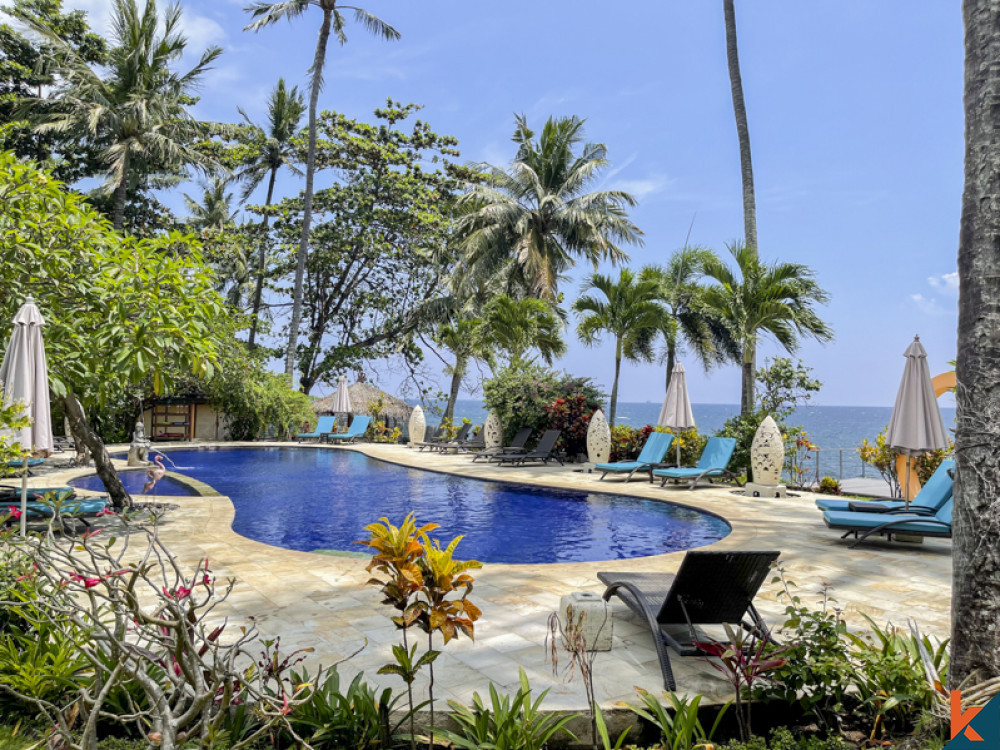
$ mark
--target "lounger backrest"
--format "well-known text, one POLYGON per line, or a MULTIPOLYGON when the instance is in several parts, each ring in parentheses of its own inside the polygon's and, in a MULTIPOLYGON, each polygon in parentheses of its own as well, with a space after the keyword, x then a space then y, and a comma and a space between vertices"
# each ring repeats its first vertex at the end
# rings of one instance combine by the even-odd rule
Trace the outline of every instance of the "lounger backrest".
POLYGON ((320 416, 315 429, 313 432, 318 433, 328 433, 334 431, 335 416, 320 416))
POLYGON ((674 436, 668 433, 653 432, 649 435, 645 444, 637 459, 638 463, 658 463, 662 462, 673 440, 674 436))
POLYGON ((543 455, 551 453, 561 434, 561 430, 546 430, 540 439, 538 444, 532 453, 543 455))
POLYGON ((354 436, 362 435, 367 430, 371 420, 370 416, 359 416, 351 423, 347 434, 354 436))
POLYGON ((515 448, 522 448, 525 446, 533 431, 531 428, 526 427, 524 428, 520 428, 511 441, 508 447, 515 448))
POLYGON ((935 515, 935 519, 944 523, 951 525, 953 516, 953 498, 951 496, 940 508, 935 515))
POLYGON ((711 437, 708 441, 697 464, 697 469, 727 468, 737 444, 736 438, 722 437, 711 437))
POLYGON ((938 511, 946 502, 952 498, 954 481, 949 473, 954 469, 954 461, 949 459, 943 461, 924 485, 915 498, 911 501, 911 505, 926 507, 938 511))
POLYGON ((465 422, 461 427, 456 435, 455 442, 461 442, 465 440, 471 428, 471 424, 465 422))
POLYGON ((742 620, 760 587, 768 577, 772 563, 778 559, 780 553, 775 551, 732 551, 728 552, 690 551, 686 555, 660 609, 657 619, 660 624, 686 624, 689 618, 692 624, 735 624, 742 620))

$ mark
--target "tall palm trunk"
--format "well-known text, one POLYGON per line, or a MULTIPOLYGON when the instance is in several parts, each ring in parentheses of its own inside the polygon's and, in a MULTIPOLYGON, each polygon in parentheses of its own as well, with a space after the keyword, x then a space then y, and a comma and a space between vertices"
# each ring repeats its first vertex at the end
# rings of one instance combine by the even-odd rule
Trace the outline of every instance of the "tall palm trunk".
POLYGON ((115 189, 114 196, 113 223, 114 229, 121 231, 124 223, 124 215, 127 198, 128 170, 129 164, 128 151, 123 155, 122 175, 115 189))
POLYGON ((465 374, 467 367, 467 359, 459 356, 453 369, 451 385, 448 401, 442 418, 452 420, 454 416, 454 410, 460 390, 461 382, 465 374))
POLYGON ((70 389, 63 399, 64 408, 75 439, 83 441, 94 460, 96 471, 109 494, 113 505, 116 509, 121 510, 132 506, 132 499, 126 490, 113 466, 112 461, 101 438, 94 431, 87 422, 83 408, 75 393, 70 389))
POLYGON ((308 119, 308 145, 306 165, 306 181, 303 208, 303 224, 297 259, 292 314, 289 330, 285 371, 291 385, 294 385, 294 374, 297 342, 302 310, 305 266, 307 257, 312 216, 313 193, 317 132, 317 115, 318 101, 322 80, 322 74, 331 27, 332 11, 324 9, 323 21, 320 30, 313 64, 308 119))
POLYGON ((609 426, 613 427, 615 423, 617 404, 619 379, 622 357, 622 343, 620 337, 616 341, 616 351, 615 368, 612 392, 610 397, 609 420, 609 426))
POLYGON ((666 358, 666 366, 665 389, 669 389, 672 374, 676 361, 676 346, 669 343, 668 340, 666 348, 667 353, 666 358))
MULTIPOLYGON (((255 340, 258 327, 258 319, 262 298, 262 290, 265 272, 267 241, 267 234, 269 226, 269 216, 265 214, 262 224, 263 234, 258 255, 258 270, 253 300, 251 327, 248 339, 248 345, 251 350, 255 348, 255 340)), ((269 207, 272 201, 278 166, 272 166, 269 179, 265 208, 269 207)))
POLYGON ((737 34, 734 5, 734 0, 723 0, 725 23, 728 68, 739 144, 743 198, 745 233, 745 243, 756 253, 758 248, 757 239, 755 196, 750 141, 740 68, 737 40, 737 34))
POLYGON ((747 416, 752 413, 755 403, 755 372, 756 350, 755 344, 748 344, 744 351, 742 366, 741 389, 741 416, 747 416))
POLYGON ((1000 484, 1000 456, 995 448, 1000 444, 1000 341, 995 334, 1000 328, 1000 290, 995 282, 1000 274, 1000 208, 1000 148, 1000 70, 995 63, 1000 57, 1000 9, 994 0, 964 0, 963 7, 965 26, 965 178, 958 257, 959 303, 957 378, 956 480, 955 485, 952 602, 952 658, 948 676, 951 689, 956 689, 968 676, 978 672, 976 682, 1000 674, 1000 568, 1000 547, 996 543, 996 532, 1000 519, 997 491, 1000 484))

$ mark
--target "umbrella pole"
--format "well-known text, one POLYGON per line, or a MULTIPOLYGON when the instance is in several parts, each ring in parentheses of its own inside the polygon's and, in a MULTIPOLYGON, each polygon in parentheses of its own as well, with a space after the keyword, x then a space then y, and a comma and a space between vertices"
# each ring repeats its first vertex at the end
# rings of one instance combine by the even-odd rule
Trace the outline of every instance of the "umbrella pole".
POLYGON ((681 465, 680 460, 680 454, 681 448, 680 444, 679 435, 675 435, 675 439, 677 443, 676 450, 677 462, 677 466, 679 469, 681 465))
POLYGON ((27 475, 28 471, 27 460, 25 456, 22 474, 21 499, 21 507, 20 528, 21 536, 26 537, 27 503, 27 475))
POLYGON ((911 456, 907 454, 906 471, 906 476, 904 496, 905 504, 905 509, 908 510, 910 498, 909 497, 909 488, 911 468, 910 467, 911 456))

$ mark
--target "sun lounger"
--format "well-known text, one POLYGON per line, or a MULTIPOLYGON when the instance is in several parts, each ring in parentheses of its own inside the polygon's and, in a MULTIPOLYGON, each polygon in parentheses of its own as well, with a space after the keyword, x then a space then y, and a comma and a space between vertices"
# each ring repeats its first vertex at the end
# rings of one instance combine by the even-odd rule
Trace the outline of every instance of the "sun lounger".
MULTIPOLYGON (((72 488, 52 488, 48 491, 63 492, 51 499, 36 495, 36 499, 26 502, 27 520, 36 520, 53 517, 58 509, 60 520, 69 517, 82 522, 87 528, 91 525, 84 517, 97 515, 107 510, 107 496, 85 497, 75 497, 72 488), (70 493, 63 493, 68 489, 70 493)), ((10 500, 5 495, 0 504, 0 516, 6 516, 5 524, 11 526, 21 510, 20 495, 16 499, 10 500)))
POLYGON ((890 542, 893 534, 923 537, 952 538, 952 526, 953 498, 949 498, 933 516, 911 514, 906 509, 899 509, 885 513, 869 513, 853 511, 825 511, 823 515, 825 524, 832 529, 845 531, 841 539, 853 535, 855 540, 851 546, 852 549, 869 537, 875 535, 885 535, 890 542))
POLYGON ((608 463, 597 463, 594 470, 602 472, 600 479, 603 480, 608 473, 626 473, 625 482, 630 481, 632 475, 638 471, 645 471, 652 472, 652 464, 658 464, 662 462, 673 441, 674 436, 668 433, 653 432, 649 435, 641 452, 635 461, 623 461, 608 463))
MULTIPOLYGON (((932 516, 952 497, 954 461, 949 459, 942 462, 909 505, 910 513, 932 516)), ((877 513, 884 513, 906 508, 906 502, 899 500, 873 501, 863 501, 835 498, 821 498, 816 500, 816 506, 822 510, 839 511, 857 511, 877 513)))
POLYGON ((713 437, 708 440, 696 467, 674 467, 654 468, 651 474, 651 481, 654 476, 662 479, 661 486, 665 485, 668 479, 672 480, 676 483, 683 481, 689 481, 688 489, 694 489, 703 478, 711 482, 713 478, 729 478, 735 480, 737 476, 727 468, 737 443, 736 438, 718 437, 713 437))
POLYGON ((296 441, 301 441, 307 439, 321 440, 324 435, 332 433, 335 423, 335 416, 321 416, 318 420, 316 427, 312 432, 300 433, 296 435, 296 441))
MULTIPOLYGON (((56 500, 61 502, 75 497, 76 493, 74 487, 64 486, 58 487, 28 488, 26 495, 28 501, 36 501, 43 500, 49 493, 53 493, 56 500)), ((21 502, 21 488, 17 486, 0 485, 0 506, 21 502)))
POLYGON ((324 438, 326 442, 341 442, 343 443, 354 442, 361 439, 367 431, 371 421, 371 417, 367 416, 357 416, 351 423, 346 432, 340 433, 329 433, 325 434, 324 438))
POLYGON ((666 690, 676 690, 676 683, 671 669, 668 646, 684 657, 703 653, 693 642, 709 640, 696 632, 695 625, 738 624, 761 638, 769 638, 769 631, 752 602, 780 553, 775 551, 756 552, 744 551, 719 552, 709 551, 691 551, 686 554, 676 575, 660 573, 634 573, 600 572, 597 578, 607 586, 603 596, 606 601, 615 595, 644 620, 652 633, 666 690))
POLYGON ((548 430, 543 433, 536 448, 516 453, 512 452, 497 455, 495 458, 500 465, 523 465, 529 462, 546 464, 550 461, 556 461, 562 466, 564 462, 561 457, 555 454, 554 447, 561 434, 561 430, 548 430))
POLYGON ((484 458, 490 461, 499 455, 512 452, 517 453, 523 452, 525 446, 533 431, 531 428, 525 427, 519 429, 512 440, 509 446, 496 446, 482 449, 474 454, 473 462, 477 462, 480 458, 484 458))
POLYGON ((457 448, 464 444, 472 427, 471 423, 465 423, 459 429, 453 440, 444 440, 435 445, 427 446, 432 450, 444 452, 450 449, 457 448))
POLYGON ((458 451, 465 452, 477 452, 485 449, 485 432, 482 426, 480 426, 479 431, 460 446, 458 446, 458 451))

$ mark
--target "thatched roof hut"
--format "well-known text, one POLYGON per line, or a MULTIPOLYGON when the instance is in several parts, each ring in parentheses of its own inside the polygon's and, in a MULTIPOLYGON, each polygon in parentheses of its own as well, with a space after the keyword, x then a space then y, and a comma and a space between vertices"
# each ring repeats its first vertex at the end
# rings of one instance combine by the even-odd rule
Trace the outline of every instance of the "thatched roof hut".
MULTIPOLYGON (((380 416, 397 423, 404 423, 408 421, 413 408, 402 400, 383 391, 369 383, 358 382, 348 387, 352 408, 352 414, 373 416, 369 408, 369 404, 381 398, 383 402, 382 410, 380 416)), ((334 404, 336 393, 318 400, 313 403, 314 409, 317 414, 334 414, 331 410, 334 404)))

